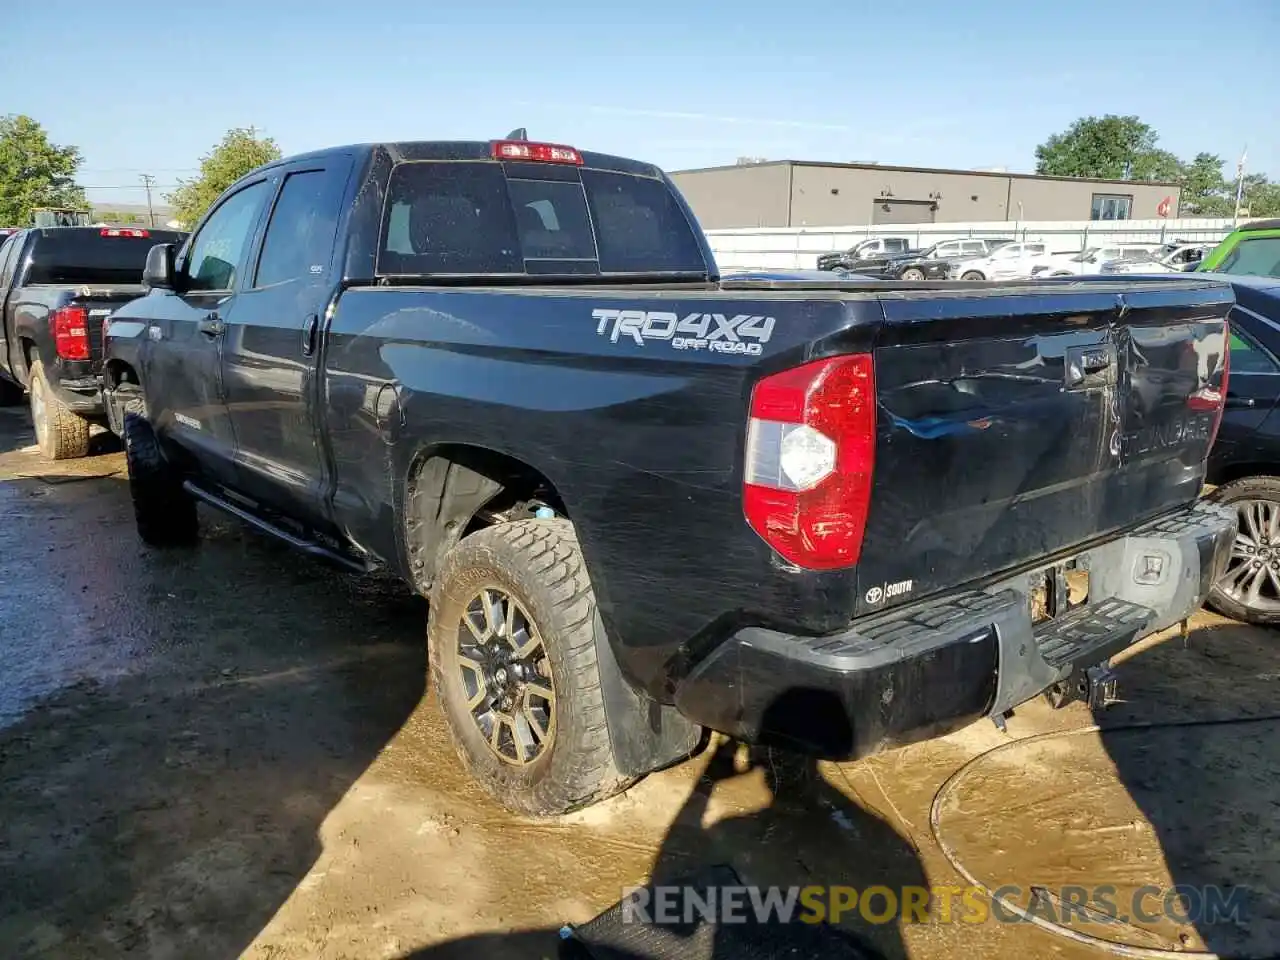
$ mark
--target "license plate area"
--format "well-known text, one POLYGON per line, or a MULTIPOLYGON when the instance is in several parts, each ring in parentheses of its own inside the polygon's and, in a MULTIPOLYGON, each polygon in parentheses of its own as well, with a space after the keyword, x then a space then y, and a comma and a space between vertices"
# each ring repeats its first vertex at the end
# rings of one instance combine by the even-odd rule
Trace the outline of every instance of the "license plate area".
POLYGON ((1088 605, 1090 598, 1089 572, 1073 559, 1036 572, 1030 575, 1029 603, 1033 627, 1049 623, 1088 605))

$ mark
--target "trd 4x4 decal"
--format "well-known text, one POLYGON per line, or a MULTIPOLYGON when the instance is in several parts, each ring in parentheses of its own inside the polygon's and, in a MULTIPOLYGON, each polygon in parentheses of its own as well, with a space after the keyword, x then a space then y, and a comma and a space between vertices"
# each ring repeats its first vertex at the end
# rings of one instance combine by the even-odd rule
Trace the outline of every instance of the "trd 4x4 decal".
POLYGON ((741 314, 732 316, 716 313, 691 313, 681 318, 677 313, 636 310, 594 309, 591 314, 597 321, 597 333, 616 343, 621 338, 630 338, 643 347, 647 341, 665 341, 678 350, 699 350, 756 356, 762 353, 764 344, 769 341, 776 322, 775 317, 741 314))

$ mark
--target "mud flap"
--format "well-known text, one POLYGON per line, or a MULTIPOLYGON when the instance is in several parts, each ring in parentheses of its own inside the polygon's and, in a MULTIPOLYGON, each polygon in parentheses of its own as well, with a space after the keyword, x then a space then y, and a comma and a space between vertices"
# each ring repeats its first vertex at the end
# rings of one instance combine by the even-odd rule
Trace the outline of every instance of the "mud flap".
POLYGON ((702 734, 701 727, 688 720, 673 706, 660 704, 636 692, 623 677, 598 611, 595 615, 595 639, 602 694, 605 706, 607 727, 616 764, 620 773, 629 777, 641 776, 687 757, 697 746, 702 734))

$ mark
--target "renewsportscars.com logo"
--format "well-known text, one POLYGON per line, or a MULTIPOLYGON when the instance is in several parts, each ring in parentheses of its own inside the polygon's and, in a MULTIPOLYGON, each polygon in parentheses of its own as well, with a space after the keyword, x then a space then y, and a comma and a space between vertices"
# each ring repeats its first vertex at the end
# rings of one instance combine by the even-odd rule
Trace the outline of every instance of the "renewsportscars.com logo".
POLYGON ((741 314, 732 316, 718 313, 691 313, 681 317, 673 312, 607 309, 593 309, 592 316, 597 322, 597 334, 608 337, 614 343, 628 337, 642 347, 649 341, 667 342, 676 350, 693 350, 757 356, 763 353, 763 345, 769 341, 777 321, 771 316, 741 314))

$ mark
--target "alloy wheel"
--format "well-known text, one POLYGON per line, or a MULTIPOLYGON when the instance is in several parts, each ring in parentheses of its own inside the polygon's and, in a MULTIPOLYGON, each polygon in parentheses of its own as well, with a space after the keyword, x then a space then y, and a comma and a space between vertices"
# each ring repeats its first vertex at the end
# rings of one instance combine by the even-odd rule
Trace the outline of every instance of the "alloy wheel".
POLYGON ((513 596, 496 587, 485 587, 469 602, 458 627, 458 662, 468 711, 492 752, 507 764, 526 765, 542 755, 554 737, 555 692, 550 663, 542 638, 531 617, 513 596))
POLYGON ((1260 498, 1236 501, 1239 527, 1225 571, 1217 584, 1217 589, 1235 602, 1255 612, 1274 614, 1280 612, 1280 503, 1260 498))

